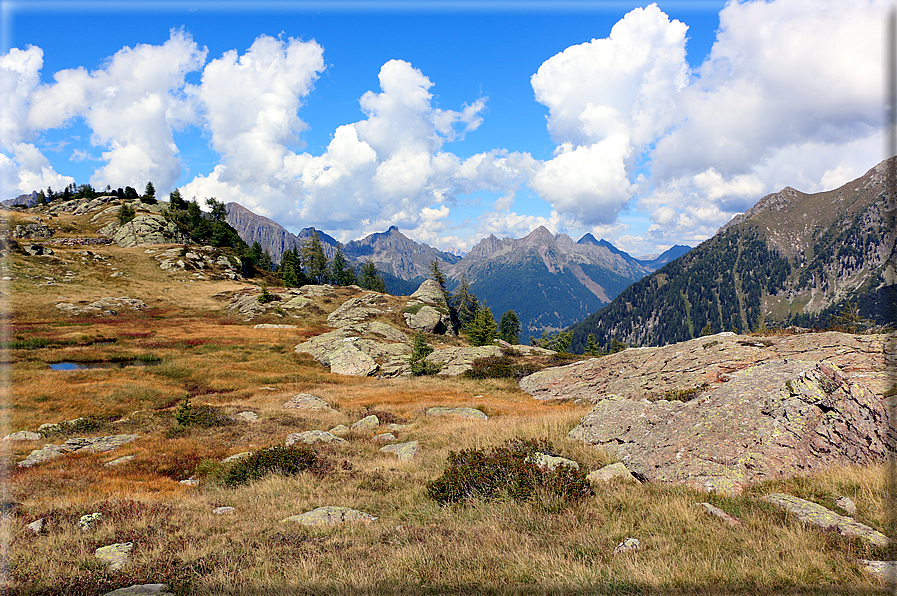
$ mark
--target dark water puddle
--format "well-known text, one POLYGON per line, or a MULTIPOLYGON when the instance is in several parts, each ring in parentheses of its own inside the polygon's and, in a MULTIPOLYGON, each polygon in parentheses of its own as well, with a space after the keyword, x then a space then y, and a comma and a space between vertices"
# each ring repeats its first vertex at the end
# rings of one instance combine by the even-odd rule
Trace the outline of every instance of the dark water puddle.
POLYGON ((130 366, 152 366, 161 364, 161 360, 151 361, 136 359, 116 362, 72 362, 68 361, 50 364, 51 370, 64 371, 92 369, 107 369, 124 368, 130 366))

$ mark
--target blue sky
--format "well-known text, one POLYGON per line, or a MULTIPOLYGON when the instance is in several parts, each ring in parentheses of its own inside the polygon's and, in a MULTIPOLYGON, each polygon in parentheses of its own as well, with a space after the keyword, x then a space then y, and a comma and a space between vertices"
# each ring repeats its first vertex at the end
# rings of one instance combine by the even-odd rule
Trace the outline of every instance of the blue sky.
POLYGON ((634 254, 657 253, 675 243, 695 245, 767 193, 788 185, 810 192, 828 189, 861 175, 881 160, 881 67, 884 0, 783 0, 731 3, 715 1, 633 2, 116 2, 3 1, 0 67, 0 180, 4 197, 71 182, 143 188, 150 179, 164 195, 177 186, 186 196, 238 202, 295 230, 312 225, 346 241, 396 225, 412 238, 446 250, 465 251, 487 234, 520 237, 540 225, 575 238, 589 231, 634 254))

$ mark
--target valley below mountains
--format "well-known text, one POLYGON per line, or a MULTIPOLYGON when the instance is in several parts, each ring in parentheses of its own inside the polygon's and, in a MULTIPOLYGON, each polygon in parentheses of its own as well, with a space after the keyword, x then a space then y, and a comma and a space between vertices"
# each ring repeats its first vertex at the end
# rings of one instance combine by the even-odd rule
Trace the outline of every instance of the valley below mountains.
MULTIPOLYGON (((553 234, 542 226, 521 239, 489 237, 481 240, 463 258, 409 239, 394 226, 384 232, 346 243, 341 250, 356 267, 368 260, 373 261, 383 276, 389 293, 408 296, 428 277, 432 263, 436 261, 446 277, 448 290, 453 290, 464 278, 480 302, 489 307, 496 319, 509 310, 516 311, 521 323, 521 338, 525 343, 529 336, 538 337, 544 331, 559 331, 578 322, 608 303, 629 285, 689 251, 691 247, 676 245, 653 259, 637 259, 618 249, 605 240, 597 240, 589 233, 576 242, 564 234, 553 234)), ((228 203, 227 221, 249 245, 257 241, 277 263, 285 250, 299 247, 315 228, 304 228, 299 234, 293 234, 272 220, 256 214, 236 203, 228 203)), ((331 258, 338 244, 332 237, 317 230, 326 255, 331 258)))

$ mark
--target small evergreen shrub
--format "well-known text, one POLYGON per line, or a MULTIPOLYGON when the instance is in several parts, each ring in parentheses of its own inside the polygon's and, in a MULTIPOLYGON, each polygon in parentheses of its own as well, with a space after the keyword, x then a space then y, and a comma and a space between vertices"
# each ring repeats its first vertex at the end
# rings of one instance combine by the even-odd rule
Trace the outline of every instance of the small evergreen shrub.
POLYGON ((463 377, 477 379, 500 378, 515 378, 519 379, 523 377, 538 371, 541 368, 532 363, 516 363, 513 358, 506 355, 496 357, 492 356, 475 360, 472 364, 470 370, 463 372, 463 377))
POLYGON ((304 445, 298 446, 294 445, 289 447, 276 446, 254 452, 249 456, 236 462, 221 475, 223 485, 231 488, 257 480, 269 474, 276 473, 287 475, 294 475, 310 470, 319 466, 320 462, 316 453, 311 447, 304 445))
POLYGON ((430 375, 434 375, 438 373, 441 367, 439 365, 426 360, 427 356, 435 350, 427 343, 425 335, 421 332, 417 332, 413 338, 412 351, 409 360, 412 375, 417 376, 430 375))
POLYGON ((266 286, 262 286, 260 294, 257 299, 260 304, 266 304, 279 299, 278 295, 269 292, 266 286))
POLYGON ((474 499, 494 500, 501 498, 509 498, 519 501, 527 501, 538 493, 572 503, 593 493, 583 471, 560 465, 554 470, 541 470, 533 458, 536 452, 553 453, 552 445, 547 440, 513 439, 504 445, 487 450, 463 450, 459 452, 450 451, 446 469, 441 476, 427 485, 427 494, 441 505, 474 499))

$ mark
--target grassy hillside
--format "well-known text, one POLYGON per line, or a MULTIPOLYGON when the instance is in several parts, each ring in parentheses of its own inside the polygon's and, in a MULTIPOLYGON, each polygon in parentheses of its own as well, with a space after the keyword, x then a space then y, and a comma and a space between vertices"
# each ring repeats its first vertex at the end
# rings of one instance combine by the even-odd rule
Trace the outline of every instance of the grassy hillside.
MULTIPOLYGON (((587 404, 536 401, 520 390, 514 379, 415 377, 387 379, 339 376, 293 349, 296 344, 328 330, 326 316, 359 292, 351 288, 323 289, 298 312, 276 307, 253 319, 226 310, 232 296, 261 293, 250 281, 215 280, 211 270, 162 270, 156 257, 168 247, 44 244, 55 254, 33 257, 12 251, 1 263, 8 317, 2 323, 8 392, 2 410, 3 433, 37 429, 43 424, 82 419, 44 432, 38 441, 3 441, 7 462, 0 527, 6 545, 2 590, 17 595, 71 594, 97 596, 134 584, 166 583, 174 594, 528 594, 717 593, 784 594, 873 593, 881 584, 862 570, 856 558, 895 559, 895 549, 872 549, 836 534, 809 529, 758 498, 777 490, 819 500, 847 494, 857 503, 859 520, 893 534, 884 466, 842 469, 753 487, 743 496, 729 497, 662 485, 610 482, 571 502, 544 491, 517 501, 506 491, 500 499, 472 498, 442 506, 429 495, 427 487, 444 473, 455 453, 498 447, 515 438, 549 440, 556 454, 576 460, 584 473, 614 461, 612 455, 565 437, 589 409, 587 404), (288 434, 352 424, 371 412, 381 417, 380 428, 349 431, 346 443, 312 445, 317 464, 294 475, 274 471, 244 484, 230 485, 225 456, 283 446, 288 434), (13 465, 46 443, 119 434, 138 434, 137 440, 106 453, 75 452, 27 469, 13 465), (282 520, 323 505, 347 506, 375 515, 375 522, 316 528, 282 520), (114 314, 73 314, 56 307, 62 302, 81 307, 106 296, 142 299, 146 309, 119 308, 114 314), (99 546, 133 542, 130 561, 117 572, 104 567, 93 554, 99 546), (419 441, 420 451, 410 462, 381 451, 376 435, 389 430, 400 441, 419 441), (488 414, 488 421, 424 415, 429 406, 472 406, 488 414), (329 412, 286 409, 283 404, 299 393, 312 393, 334 406, 329 412), (136 360, 152 365, 56 371, 49 365, 62 362, 130 362, 136 360), (742 520, 735 528, 705 514, 695 503, 708 501, 742 520), (641 540, 642 551, 614 554, 614 547, 629 536, 641 540), (90 532, 78 527, 81 516, 97 512, 105 516, 90 532), (26 525, 43 517, 45 526, 37 535, 26 525), (295 327, 255 329, 261 322, 295 327), (212 513, 222 505, 235 508, 229 514, 212 513), (237 416, 244 411, 256 414, 255 422, 237 416), (127 455, 131 461, 106 466, 127 455)), ((57 230, 56 239, 96 238, 92 215, 31 213, 5 213, 21 223, 41 217, 57 230)), ((393 321, 400 321, 404 299, 386 296, 393 321)), ((431 345, 461 341, 428 336, 431 345)))

